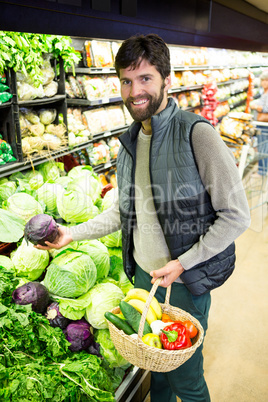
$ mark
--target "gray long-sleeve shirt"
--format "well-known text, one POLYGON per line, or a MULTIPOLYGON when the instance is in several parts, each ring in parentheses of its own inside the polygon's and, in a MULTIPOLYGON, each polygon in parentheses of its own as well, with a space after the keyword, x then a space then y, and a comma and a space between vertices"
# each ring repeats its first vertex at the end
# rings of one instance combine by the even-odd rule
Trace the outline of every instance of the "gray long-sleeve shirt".
MULTIPOLYGON (((197 264, 210 258, 222 251, 241 234, 250 225, 250 212, 245 194, 232 153, 224 143, 217 132, 206 123, 198 123, 194 128, 192 138, 193 149, 202 182, 210 194, 213 207, 217 215, 217 219, 206 234, 201 236, 198 242, 185 253, 178 257, 184 269, 190 269, 197 264)), ((147 190, 141 194, 136 195, 136 201, 137 225, 134 231, 134 256, 138 264, 147 272, 160 268, 170 259, 168 250, 154 209, 152 197, 150 193, 149 164, 149 154, 150 138, 140 131, 137 146, 137 167, 135 177, 135 186, 147 190), (143 230, 138 229, 142 225, 143 230)), ((120 218, 117 192, 115 192, 115 199, 112 207, 104 213, 87 222, 70 228, 73 240, 92 239, 101 237, 107 234, 120 229, 120 218)))

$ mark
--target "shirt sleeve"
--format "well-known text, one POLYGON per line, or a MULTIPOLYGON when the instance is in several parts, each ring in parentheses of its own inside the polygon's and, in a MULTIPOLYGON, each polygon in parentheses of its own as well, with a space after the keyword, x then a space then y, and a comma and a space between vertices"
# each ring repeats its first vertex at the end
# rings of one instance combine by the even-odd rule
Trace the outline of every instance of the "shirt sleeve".
POLYGON ((200 237, 198 242, 192 246, 189 250, 178 257, 184 269, 188 269, 215 256, 226 248, 250 226, 250 211, 245 193, 232 152, 227 147, 216 130, 207 123, 201 122, 195 125, 192 135, 193 150, 201 179, 204 185, 211 197, 212 206, 216 212, 217 218, 206 233, 200 237))
POLYGON ((85 222, 70 228, 70 232, 73 240, 79 241, 87 239, 91 240, 93 239, 97 239, 121 229, 121 225, 120 218, 119 208, 118 189, 116 188, 114 192, 114 197, 112 205, 110 208, 93 218, 85 222))

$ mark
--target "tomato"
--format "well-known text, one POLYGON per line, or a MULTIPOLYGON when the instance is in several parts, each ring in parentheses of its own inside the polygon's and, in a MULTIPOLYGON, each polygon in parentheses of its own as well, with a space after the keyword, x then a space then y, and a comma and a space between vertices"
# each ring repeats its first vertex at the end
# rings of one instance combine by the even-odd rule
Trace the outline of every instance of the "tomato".
POLYGON ((189 336, 191 337, 189 338, 193 338, 197 335, 198 331, 198 330, 195 326, 190 320, 187 320, 182 322, 182 324, 185 326, 189 336))
POLYGON ((168 314, 164 313, 163 312, 161 320, 164 322, 173 322, 173 321, 169 316, 168 314))

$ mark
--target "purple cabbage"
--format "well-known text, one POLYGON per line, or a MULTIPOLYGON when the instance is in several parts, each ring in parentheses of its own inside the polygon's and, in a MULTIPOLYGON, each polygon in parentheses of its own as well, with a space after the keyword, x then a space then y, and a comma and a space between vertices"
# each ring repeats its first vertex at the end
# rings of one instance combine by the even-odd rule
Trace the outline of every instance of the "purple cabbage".
POLYGON ((58 235, 58 226, 54 219, 50 215, 44 214, 37 214, 26 223, 24 231, 24 237, 28 244, 28 240, 35 245, 39 244, 45 246, 46 246, 45 240, 52 243, 55 241, 58 235))
POLYGON ((13 291, 12 296, 13 302, 20 305, 24 305, 31 304, 32 306, 32 310, 38 313, 44 313, 49 303, 50 298, 48 290, 45 286, 38 282, 29 282, 17 288, 13 291))
POLYGON ((91 326, 86 320, 82 318, 81 320, 73 321, 66 327, 63 331, 66 337, 66 339, 72 344, 68 347, 71 351, 75 352, 88 349, 94 343, 93 330, 91 326))
POLYGON ((59 308, 59 304, 56 302, 52 302, 47 308, 45 315, 49 322, 52 327, 58 327, 62 329, 65 329, 67 326, 71 321, 71 320, 65 317, 60 313, 59 308))

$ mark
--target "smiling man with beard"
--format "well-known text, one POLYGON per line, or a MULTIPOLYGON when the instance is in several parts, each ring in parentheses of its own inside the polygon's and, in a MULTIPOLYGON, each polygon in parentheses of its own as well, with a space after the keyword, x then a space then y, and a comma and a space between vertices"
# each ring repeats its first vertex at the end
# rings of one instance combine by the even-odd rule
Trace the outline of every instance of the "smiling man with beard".
MULTIPOLYGON (((188 312, 199 320, 206 333, 211 300, 209 291, 223 284, 233 271, 235 262, 234 240, 250 225, 250 213, 240 177, 232 154, 207 120, 192 113, 180 110, 172 98, 168 98, 168 90, 171 84, 169 49, 163 40, 155 34, 133 36, 122 43, 116 56, 115 67, 121 83, 121 96, 135 122, 119 137, 121 144, 117 160, 118 193, 111 208, 87 222, 69 228, 59 227, 60 236, 55 244, 47 242, 47 247, 36 246, 43 249, 60 248, 74 240, 99 238, 122 228, 122 245, 124 268, 129 279, 135 281, 135 287, 150 290, 157 277, 163 277, 155 295, 162 304, 165 299, 165 288, 172 284, 170 304, 188 312)), ((184 402, 209 402, 210 398, 203 372, 202 345, 191 358, 177 369, 166 373, 151 373, 151 402, 176 402, 176 395, 184 402)))

